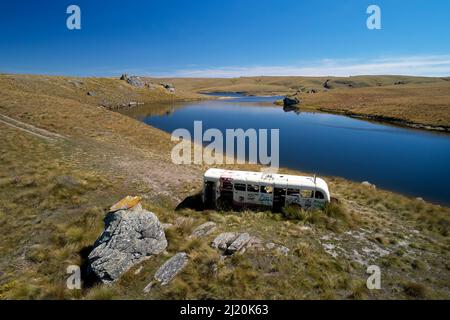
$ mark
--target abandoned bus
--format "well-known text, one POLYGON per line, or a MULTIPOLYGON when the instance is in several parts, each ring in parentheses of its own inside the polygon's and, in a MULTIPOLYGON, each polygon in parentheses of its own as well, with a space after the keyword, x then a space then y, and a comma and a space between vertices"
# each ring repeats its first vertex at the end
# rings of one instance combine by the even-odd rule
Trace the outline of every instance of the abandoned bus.
POLYGON ((325 181, 319 178, 258 172, 236 171, 217 169, 208 169, 204 175, 203 200, 205 207, 211 208, 216 207, 219 202, 226 203, 239 207, 263 206, 278 209, 290 205, 297 205, 304 209, 317 208, 323 208, 330 200, 330 195, 328 187, 325 181))

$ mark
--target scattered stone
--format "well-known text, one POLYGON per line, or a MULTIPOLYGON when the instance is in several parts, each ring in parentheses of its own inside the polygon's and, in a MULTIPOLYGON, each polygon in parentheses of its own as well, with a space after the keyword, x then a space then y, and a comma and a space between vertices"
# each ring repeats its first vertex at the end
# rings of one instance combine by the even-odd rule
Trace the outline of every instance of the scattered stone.
POLYGON ((280 254, 286 255, 289 253, 289 249, 284 246, 270 242, 266 242, 259 238, 254 236, 252 236, 247 233, 233 233, 229 232, 227 233, 223 233, 216 237, 212 242, 211 246, 216 249, 220 249, 226 255, 231 255, 237 252, 242 253, 248 250, 264 251, 265 250, 273 250, 280 254))
MULTIPOLYGON (((79 80, 68 80, 68 82, 75 86, 75 87, 79 89, 83 87, 84 83, 83 81, 79 80)), ((48 81, 48 79, 45 80, 48 81)))
POLYGON ((371 183, 367 181, 363 181, 361 184, 361 185, 375 189, 376 189, 376 185, 372 184, 371 183))
POLYGON ((238 251, 240 251, 245 248, 243 247, 249 242, 250 238, 250 235, 247 233, 240 233, 237 238, 227 247, 226 252, 226 253, 231 254, 232 254, 238 251))
POLYGON ((289 248, 286 247, 278 244, 272 243, 268 243, 267 242, 266 247, 271 250, 275 250, 277 253, 285 255, 288 255, 289 251, 290 251, 289 248))
POLYGON ((228 233, 223 233, 216 237, 211 244, 212 248, 219 249, 224 251, 227 250, 228 246, 239 236, 239 234, 231 232, 226 232, 228 233))
POLYGON ((95 92, 89 91, 88 90, 87 95, 90 96, 95 97, 96 96, 95 92))
POLYGON ((167 246, 167 241, 161 224, 155 214, 146 210, 138 203, 131 206, 128 203, 122 207, 128 208, 110 212, 105 218, 105 229, 101 235, 94 244, 94 248, 88 257, 89 261, 89 268, 102 282, 107 283, 114 282, 124 273, 137 264, 147 259, 164 251, 167 246))
MULTIPOLYGON (((182 271, 187 264, 188 260, 188 255, 184 252, 180 252, 182 253, 178 253, 163 264, 157 271, 154 277, 154 279, 158 282, 163 286, 168 284, 180 271, 182 271)), ((155 284, 152 280, 144 289, 144 293, 148 293, 155 284)))
POLYGON ((331 89, 330 80, 331 79, 327 79, 323 84, 323 87, 326 89, 331 89))
POLYGON ((165 88, 165 89, 169 90, 171 89, 175 89, 173 85, 169 83, 161 83, 159 84, 165 88))
POLYGON ((216 228, 216 223, 212 222, 207 222, 203 224, 194 229, 193 234, 191 234, 195 237, 199 237, 200 238, 208 235, 212 233, 216 228))
POLYGON ((155 275, 155 279, 161 283, 161 285, 165 285, 169 283, 186 265, 188 261, 188 255, 184 252, 180 252, 182 253, 178 253, 163 264, 158 270, 155 275))

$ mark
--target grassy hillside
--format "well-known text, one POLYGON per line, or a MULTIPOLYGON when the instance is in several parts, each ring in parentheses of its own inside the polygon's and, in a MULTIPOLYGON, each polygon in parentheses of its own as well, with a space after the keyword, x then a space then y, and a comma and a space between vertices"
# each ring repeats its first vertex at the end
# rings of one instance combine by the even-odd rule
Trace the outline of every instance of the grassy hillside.
POLYGON ((81 103, 87 103, 93 105, 100 105, 112 109, 116 109, 122 107, 123 105, 128 106, 130 102, 149 103, 199 99, 200 95, 186 91, 181 88, 172 93, 160 86, 160 80, 148 81, 152 83, 152 88, 144 87, 140 88, 132 86, 125 81, 114 78, 85 78, 54 76, 16 75, 0 74, 0 87, 3 93, 16 92, 24 95, 36 93, 40 93, 48 96, 71 99, 81 103))
MULTIPOLYGON (((174 165, 170 160, 171 141, 168 134, 100 106, 99 101, 111 99, 115 86, 122 86, 127 93, 117 94, 114 99, 126 99, 136 91, 115 79, 84 79, 89 89, 99 93, 94 97, 86 96, 86 89, 76 89, 69 83, 76 78, 13 76, 0 76, 0 135, 0 273, 0 298, 72 298, 95 299, 126 298, 150 299, 193 298, 241 298, 308 299, 327 298, 350 299, 383 298, 419 299, 426 298, 450 298, 450 235, 450 209, 333 177, 325 177, 335 198, 339 199, 339 204, 324 212, 285 211, 281 213, 253 212, 174 210, 186 197, 195 196, 201 188, 202 174, 206 167, 174 165), (151 259, 129 271, 115 285, 90 285, 81 291, 71 291, 65 288, 67 266, 73 264, 83 265, 90 247, 103 229, 103 219, 109 206, 129 194, 142 196, 144 207, 154 212, 162 222, 175 224, 175 228, 165 232, 169 242, 167 253, 151 259), (188 239, 193 228, 206 221, 215 221, 219 231, 242 231, 290 248, 290 255, 243 254, 224 259, 208 245, 215 234, 203 239, 188 239), (148 296, 142 291, 161 264, 175 253, 183 250, 189 253, 189 265, 169 286, 154 289, 148 296), (382 272, 382 289, 376 292, 366 289, 366 263, 380 265, 382 272)), ((240 166, 258 171, 256 166, 240 166)))
POLYGON ((301 99, 300 109, 306 108, 335 113, 340 113, 364 117, 382 121, 387 121, 430 129, 450 130, 450 81, 446 78, 413 77, 403 76, 357 76, 353 77, 248 77, 228 79, 164 79, 174 83, 177 87, 196 92, 242 92, 258 95, 296 95, 301 99), (314 90, 318 93, 306 93, 314 90), (323 86, 329 80, 327 85, 328 89, 323 86))

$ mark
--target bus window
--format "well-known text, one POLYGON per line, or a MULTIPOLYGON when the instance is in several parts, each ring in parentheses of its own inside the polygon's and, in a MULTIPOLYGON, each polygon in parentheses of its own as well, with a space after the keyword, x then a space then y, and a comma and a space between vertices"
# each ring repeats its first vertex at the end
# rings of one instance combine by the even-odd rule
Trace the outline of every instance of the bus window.
POLYGON ((259 185, 248 185, 247 187, 247 191, 249 192, 258 193, 259 191, 259 185))
POLYGON ((324 196, 322 192, 320 191, 316 191, 315 194, 315 198, 318 199, 324 199, 324 196))
POLYGON ((270 194, 273 192, 273 187, 271 186, 261 186, 261 190, 260 188, 261 193, 270 194))
POLYGON ((246 191, 246 185, 244 184, 240 184, 236 183, 235 185, 234 183, 234 190, 239 191, 246 191))
POLYGON ((288 188, 287 191, 287 195, 290 196, 298 196, 300 192, 299 191, 298 189, 292 189, 288 188))
POLYGON ((313 191, 311 190, 301 190, 301 192, 300 193, 302 198, 312 198, 313 196, 313 191))

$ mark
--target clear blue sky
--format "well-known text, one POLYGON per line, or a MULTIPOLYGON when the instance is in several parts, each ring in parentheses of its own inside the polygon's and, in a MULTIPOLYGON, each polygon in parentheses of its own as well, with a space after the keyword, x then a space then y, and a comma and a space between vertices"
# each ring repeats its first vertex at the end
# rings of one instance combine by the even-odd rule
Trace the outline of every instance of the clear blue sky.
POLYGON ((49 0, 17 0, 0 2, 0 72, 15 73, 32 73, 98 76, 118 75, 123 72, 146 75, 213 76, 300 74, 306 75, 327 74, 333 75, 391 73, 434 75, 450 75, 450 1, 446 0, 333 0, 310 1, 294 0, 183 0, 129 0, 94 0, 53 1, 49 0), (382 12, 382 30, 369 30, 366 26, 366 9, 371 4, 380 5, 382 12), (70 31, 66 27, 66 7, 75 3, 81 7, 81 30, 70 31))

